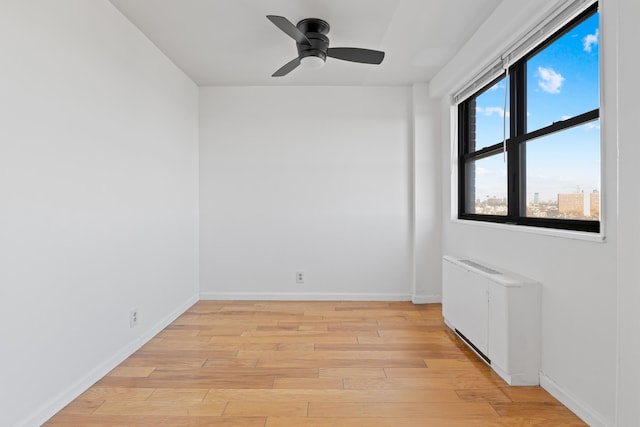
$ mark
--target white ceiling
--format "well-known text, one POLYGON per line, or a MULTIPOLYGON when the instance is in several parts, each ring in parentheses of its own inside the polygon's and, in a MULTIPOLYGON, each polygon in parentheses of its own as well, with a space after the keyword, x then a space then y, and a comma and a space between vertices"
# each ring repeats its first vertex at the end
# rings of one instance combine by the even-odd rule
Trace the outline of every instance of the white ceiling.
POLYGON ((110 0, 114 5, 199 86, 304 85, 404 85, 429 81, 468 39, 502 0, 110 0), (285 77, 272 78, 271 74, 297 55, 295 42, 265 18, 269 14, 284 16, 294 23, 310 16, 323 19, 331 25, 329 36, 332 47, 358 47, 385 51, 386 55, 382 65, 357 64, 328 58, 325 67, 316 71, 298 68, 285 77))

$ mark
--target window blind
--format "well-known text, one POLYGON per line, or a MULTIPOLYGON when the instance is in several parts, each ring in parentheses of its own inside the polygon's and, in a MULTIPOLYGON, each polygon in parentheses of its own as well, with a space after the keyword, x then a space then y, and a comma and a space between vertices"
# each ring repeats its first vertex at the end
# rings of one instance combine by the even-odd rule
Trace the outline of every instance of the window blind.
POLYGON ((506 69, 531 51, 567 23, 596 2, 596 0, 573 0, 562 2, 544 19, 524 35, 513 43, 496 58, 487 65, 483 70, 464 85, 453 95, 452 100, 454 105, 461 103, 493 80, 504 74, 506 69))

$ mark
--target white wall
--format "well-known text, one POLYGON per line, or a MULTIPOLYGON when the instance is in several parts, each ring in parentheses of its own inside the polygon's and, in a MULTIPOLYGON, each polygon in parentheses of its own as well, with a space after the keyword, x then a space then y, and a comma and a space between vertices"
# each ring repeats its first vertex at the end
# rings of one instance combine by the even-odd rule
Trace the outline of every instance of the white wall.
POLYGON ((411 87, 272 87, 212 88, 200 90, 200 204, 201 208, 200 273, 202 298, 377 299, 410 299, 412 290, 411 273, 412 246, 410 216, 412 105, 411 87), (299 270, 306 274, 304 285, 295 284, 294 273, 299 270))
POLYGON ((494 29, 508 26, 514 34, 529 27, 552 2, 530 2, 504 1, 446 69, 431 82, 432 94, 442 97, 442 125, 443 253, 466 256, 504 267, 539 281, 543 286, 542 309, 542 355, 541 384, 592 425, 613 425, 615 421, 616 403, 616 323, 617 319, 616 262, 617 251, 616 196, 617 189, 615 108, 606 108, 616 102, 615 57, 616 45, 607 35, 615 30, 615 15, 608 12, 609 2, 602 3, 602 37, 604 98, 602 104, 604 177, 603 194, 603 211, 607 241, 597 242, 520 231, 521 227, 493 226, 452 221, 452 183, 455 177, 450 158, 453 112, 448 96, 473 74, 463 76, 460 70, 475 70, 482 62, 497 56, 497 52, 512 40, 494 29))
POLYGON ((413 166, 413 207, 414 243, 413 247, 414 295, 413 302, 418 303, 441 302, 442 297, 441 248, 441 208, 442 201, 440 183, 441 167, 440 134, 440 106, 438 101, 430 98, 428 84, 418 84, 413 86, 413 166))
POLYGON ((640 193, 638 186, 640 179, 638 164, 640 157, 640 146, 638 139, 638 127, 640 88, 638 77, 640 73, 640 62, 637 45, 637 27, 640 16, 640 2, 633 0, 612 2, 612 9, 618 8, 614 25, 618 32, 615 36, 618 48, 618 87, 617 121, 619 157, 618 181, 619 185, 619 202, 618 223, 620 232, 618 242, 619 330, 618 413, 617 425, 623 427, 640 426, 640 369, 638 365, 640 358, 640 342, 638 330, 640 323, 640 288, 638 276, 638 262, 640 258, 640 193))
POLYGON ((38 425, 111 368, 197 298, 198 181, 197 144, 198 136, 197 87, 105 0, 7 0, 0 4, 0 243, 0 426, 38 425), (132 330, 129 326, 129 309, 139 308, 139 325, 132 330))

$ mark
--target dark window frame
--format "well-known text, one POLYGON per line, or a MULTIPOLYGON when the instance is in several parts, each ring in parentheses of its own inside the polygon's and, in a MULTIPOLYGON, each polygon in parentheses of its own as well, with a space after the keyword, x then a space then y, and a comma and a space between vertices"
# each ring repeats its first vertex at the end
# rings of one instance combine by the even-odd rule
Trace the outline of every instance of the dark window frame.
POLYGON ((526 68, 528 60, 547 47, 592 15, 598 12, 598 3, 595 3, 514 64, 509 69, 509 106, 510 116, 508 122, 510 136, 506 141, 507 171, 507 215, 492 215, 471 213, 467 212, 467 196, 468 192, 467 163, 503 153, 503 141, 475 151, 469 145, 469 135, 475 118, 473 105, 479 96, 506 76, 503 74, 458 105, 458 219, 548 228, 599 233, 601 229, 601 220, 592 220, 526 217, 526 159, 525 142, 594 121, 600 117, 599 108, 595 109, 530 132, 526 131, 526 93, 526 68))

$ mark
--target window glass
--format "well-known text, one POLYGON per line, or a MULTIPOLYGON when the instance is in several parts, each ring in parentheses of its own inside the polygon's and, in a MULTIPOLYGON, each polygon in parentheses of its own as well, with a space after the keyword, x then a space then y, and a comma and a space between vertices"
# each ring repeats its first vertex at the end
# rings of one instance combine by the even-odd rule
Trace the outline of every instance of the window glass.
POLYGON ((599 41, 599 21, 598 4, 594 3, 528 55, 509 65, 509 79, 502 77, 459 104, 459 181, 459 202, 458 217, 464 219, 592 232, 600 232, 600 182, 599 41), (506 157, 503 152, 504 118, 512 134, 506 133, 506 157), (505 113, 505 93, 514 98, 506 103, 516 114, 505 113), (506 93, 505 83, 511 86, 506 93))
POLYGON ((527 61, 526 67, 527 77, 527 131, 530 132, 595 109, 599 108, 599 14, 595 13, 584 21, 567 32, 527 61))
POLYGON ((467 213, 491 215, 507 215, 507 166, 502 153, 500 154, 473 161, 467 163, 466 175, 468 179, 467 184, 467 213))
POLYGON ((527 161, 526 186, 527 216, 537 217, 573 219, 599 219, 600 167, 600 156, 599 119, 579 126, 545 136, 526 143, 526 157, 527 161))
MULTIPOLYGON (((475 103, 475 112, 471 113, 475 120, 475 134, 473 123, 470 124, 470 144, 469 151, 474 151, 503 142, 504 138, 504 134, 505 92, 507 89, 505 83, 504 77, 488 88, 481 94, 475 98, 475 102, 469 105, 473 109, 475 103)), ((507 109, 506 138, 509 138, 508 108, 509 102, 507 98, 507 109)))

